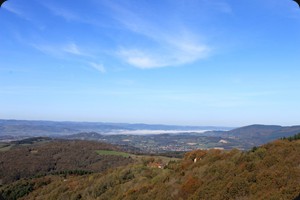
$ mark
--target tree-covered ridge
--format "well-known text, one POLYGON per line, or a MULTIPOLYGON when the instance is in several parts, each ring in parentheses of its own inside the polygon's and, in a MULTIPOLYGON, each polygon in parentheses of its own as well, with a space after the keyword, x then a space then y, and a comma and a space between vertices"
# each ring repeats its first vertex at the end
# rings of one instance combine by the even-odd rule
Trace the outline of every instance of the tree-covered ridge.
POLYGON ((112 150, 116 151, 121 150, 117 147, 109 144, 89 141, 55 141, 34 145, 19 146, 8 151, 0 152, 0 184, 9 183, 20 179, 46 175, 51 174, 64 173, 64 171, 73 171, 80 170, 81 172, 85 171, 86 173, 95 172, 100 172, 130 163, 133 159, 122 156, 101 155, 97 154, 97 150, 112 150))
POLYGON ((149 200, 156 199, 188 199, 192 200, 201 199, 229 199, 241 199, 245 200, 260 199, 277 199, 290 200, 296 198, 300 192, 300 140, 295 141, 278 140, 248 152, 243 152, 235 149, 230 151, 212 150, 199 150, 187 153, 183 160, 173 161, 169 161, 163 169, 156 167, 161 161, 155 157, 114 169, 106 171, 105 173, 97 173, 80 176, 73 175, 61 176, 50 176, 29 180, 23 180, 1 188, 4 195, 9 190, 17 189, 16 184, 31 185, 33 189, 22 199, 99 199, 103 200, 120 199, 128 200, 133 199, 149 200))
POLYGON ((300 133, 297 134, 293 136, 288 137, 284 137, 281 139, 286 140, 292 141, 296 140, 300 140, 300 133))

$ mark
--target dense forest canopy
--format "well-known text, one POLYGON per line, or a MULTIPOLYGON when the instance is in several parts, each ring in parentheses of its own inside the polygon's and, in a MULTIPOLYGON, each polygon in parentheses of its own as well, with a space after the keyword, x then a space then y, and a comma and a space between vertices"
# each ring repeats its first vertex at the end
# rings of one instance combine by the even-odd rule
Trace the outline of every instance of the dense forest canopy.
POLYGON ((209 150, 198 150, 186 153, 183 159, 167 160, 162 157, 155 156, 136 159, 121 167, 106 170, 100 173, 85 174, 78 171, 62 174, 52 174, 36 177, 21 179, 10 184, 3 185, 1 188, 2 194, 6 199, 13 199, 23 196, 23 199, 123 199, 175 199, 213 199, 217 200, 222 199, 243 199, 247 200, 258 199, 283 199, 290 200, 296 198, 300 192, 300 140, 295 139, 293 140, 278 140, 271 143, 254 148, 249 151, 240 151, 236 149, 225 151, 213 149, 209 150))

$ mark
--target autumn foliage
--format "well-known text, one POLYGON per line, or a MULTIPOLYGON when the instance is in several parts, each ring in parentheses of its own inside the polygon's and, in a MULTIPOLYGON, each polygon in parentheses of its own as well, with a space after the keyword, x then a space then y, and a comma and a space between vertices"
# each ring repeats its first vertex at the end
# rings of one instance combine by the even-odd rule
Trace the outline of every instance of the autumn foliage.
MULTIPOLYGON (((230 151, 212 150, 199 150, 187 153, 182 160, 175 161, 171 161, 162 169, 152 167, 145 164, 145 160, 136 161, 133 163, 103 172, 83 175, 69 175, 65 176, 53 175, 42 177, 35 179, 20 180, 14 183, 3 186, 0 189, 5 197, 11 197, 8 191, 13 191, 26 190, 23 199, 72 199, 131 200, 151 200, 155 199, 162 200, 197 200, 201 199, 206 200, 233 200, 237 199, 246 200, 263 200, 268 199, 277 200, 293 200, 300 194, 300 140, 278 140, 247 152, 234 149, 230 151)), ((155 156, 151 158, 151 162, 160 162, 155 156)))

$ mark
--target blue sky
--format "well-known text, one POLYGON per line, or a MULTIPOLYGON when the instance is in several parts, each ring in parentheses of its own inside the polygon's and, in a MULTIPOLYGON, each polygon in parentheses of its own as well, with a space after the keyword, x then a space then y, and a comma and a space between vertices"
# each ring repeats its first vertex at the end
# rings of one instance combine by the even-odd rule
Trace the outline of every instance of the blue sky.
POLYGON ((300 10, 297 4, 291 0, 157 0, 87 0, 82 3, 67 0, 37 1, 8 0, 0 9, 0 119, 19 119, 116 122, 173 124, 186 125, 208 125, 239 126, 257 123, 264 124, 294 125, 299 124, 300 114, 300 58, 300 10))

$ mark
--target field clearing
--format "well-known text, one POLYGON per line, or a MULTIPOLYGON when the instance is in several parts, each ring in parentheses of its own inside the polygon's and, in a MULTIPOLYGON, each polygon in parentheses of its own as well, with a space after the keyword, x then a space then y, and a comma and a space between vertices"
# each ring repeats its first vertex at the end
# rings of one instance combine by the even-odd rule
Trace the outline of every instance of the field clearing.
POLYGON ((99 155, 106 155, 121 156, 127 158, 131 158, 140 163, 144 162, 146 160, 153 159, 158 160, 162 163, 166 164, 171 161, 178 161, 182 159, 176 158, 172 158, 164 156, 152 155, 137 155, 124 152, 108 150, 98 150, 95 152, 99 155))
POLYGON ((0 152, 2 152, 10 150, 13 146, 13 145, 6 143, 0 143, 0 152))
POLYGON ((99 155, 107 155, 120 156, 128 158, 128 157, 135 156, 132 154, 128 154, 130 153, 116 151, 108 150, 98 150, 95 152, 99 155))

